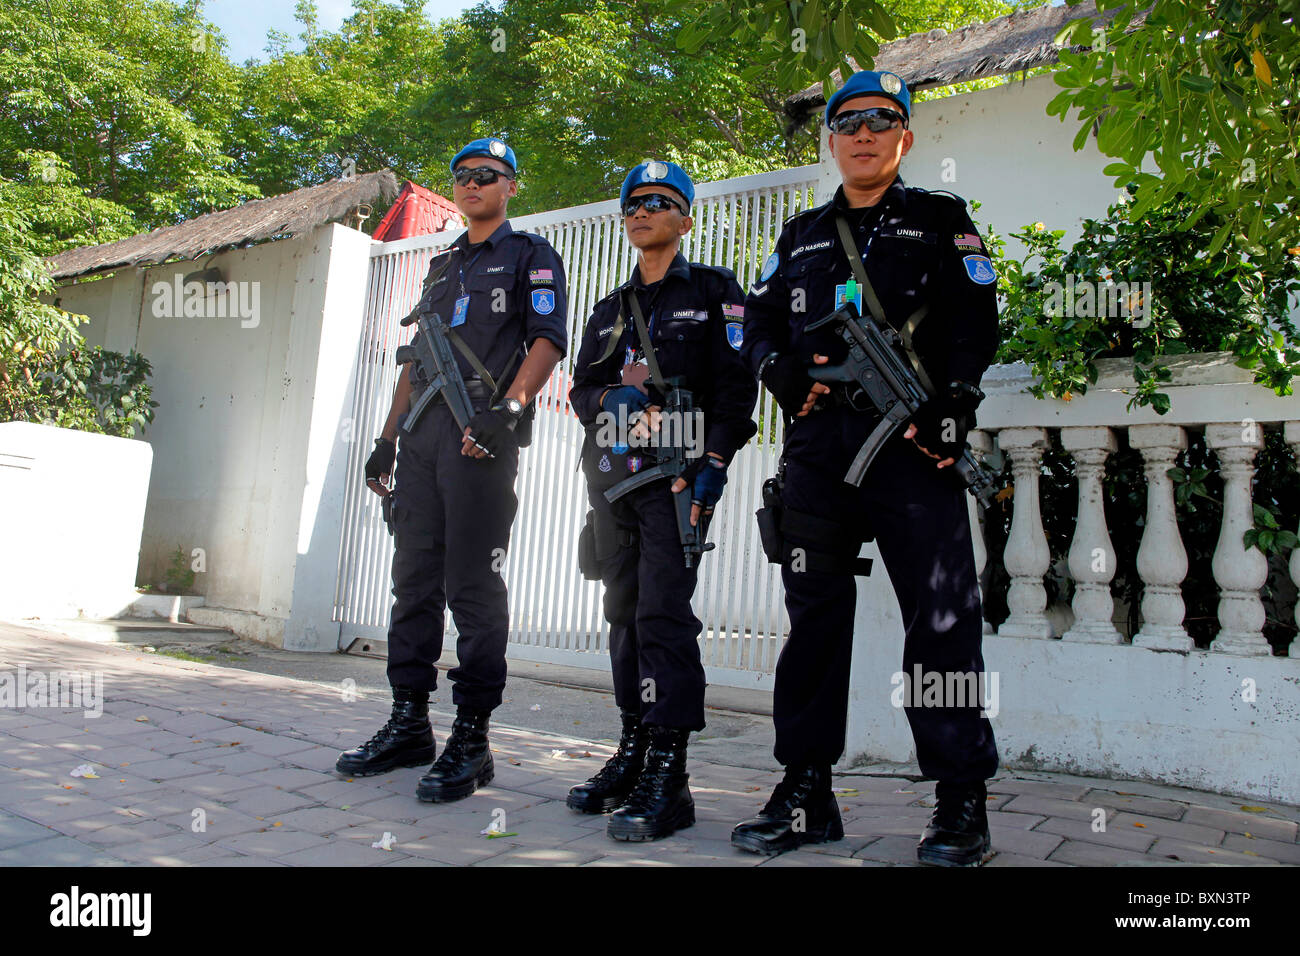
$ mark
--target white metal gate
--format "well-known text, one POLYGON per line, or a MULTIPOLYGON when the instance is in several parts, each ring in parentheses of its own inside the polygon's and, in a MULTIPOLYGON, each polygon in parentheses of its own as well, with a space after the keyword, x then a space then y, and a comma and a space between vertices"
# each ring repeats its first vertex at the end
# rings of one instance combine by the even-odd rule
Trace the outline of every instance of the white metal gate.
MULTIPOLYGON (((504 569, 510 609, 509 657, 607 668, 608 625, 602 617, 600 584, 584 580, 577 570, 576 543, 587 507, 582 474, 576 468, 583 431, 567 400, 571 370, 592 304, 626 279, 636 259, 624 233, 616 199, 510 220, 514 229, 536 232, 549 240, 563 260, 568 278, 570 351, 539 396, 533 444, 522 452, 516 486, 519 508, 504 569)), ((702 560, 694 607, 704 626, 700 641, 708 680, 717 684, 770 688, 774 667, 788 628, 778 567, 765 562, 754 519, 764 479, 774 472, 781 436, 780 420, 770 396, 760 389, 759 434, 735 458, 709 534, 718 547, 702 560)), ((682 252, 689 260, 732 268, 746 289, 775 243, 784 219, 813 205, 816 165, 698 185, 693 212, 696 226, 685 238, 682 252)), ((414 333, 397 324, 415 303, 429 260, 461 232, 457 230, 374 245, 352 418, 362 437, 380 434, 398 376, 393 351, 414 333)), ((359 481, 348 482, 335 614, 341 625, 341 648, 358 640, 384 641, 391 605, 390 580, 392 542, 383 525, 378 498, 359 481)), ((360 475, 372 445, 367 439, 353 442, 349 474, 360 475)), ((455 639, 454 618, 448 613, 448 639, 455 639)))

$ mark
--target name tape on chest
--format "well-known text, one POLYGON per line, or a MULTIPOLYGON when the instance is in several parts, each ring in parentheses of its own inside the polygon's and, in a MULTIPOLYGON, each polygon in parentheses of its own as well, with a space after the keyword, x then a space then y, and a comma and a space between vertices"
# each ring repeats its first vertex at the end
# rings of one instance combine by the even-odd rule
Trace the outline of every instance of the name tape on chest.
POLYGON ((833 244, 831 240, 823 240, 823 241, 806 244, 798 247, 791 252, 791 259, 796 258, 807 253, 823 249, 830 248, 833 244))
POLYGON ((891 226, 883 229, 880 234, 882 238, 897 238, 917 241, 927 244, 935 244, 937 237, 935 233, 916 228, 900 226, 891 226))

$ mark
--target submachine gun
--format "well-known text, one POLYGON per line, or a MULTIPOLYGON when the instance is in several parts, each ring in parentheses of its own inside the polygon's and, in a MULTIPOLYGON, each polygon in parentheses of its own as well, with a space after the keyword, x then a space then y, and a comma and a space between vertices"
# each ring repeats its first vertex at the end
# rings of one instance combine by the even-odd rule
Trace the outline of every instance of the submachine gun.
MULTIPOLYGON (((666 381, 664 419, 669 424, 670 440, 659 446, 659 463, 643 470, 605 490, 603 495, 611 503, 636 489, 664 477, 675 481, 699 455, 688 456, 688 432, 692 432, 696 419, 692 392, 680 386, 683 380, 677 376, 666 381)), ((710 518, 701 514, 695 527, 689 522, 692 504, 689 484, 682 492, 673 494, 676 522, 686 567, 692 568, 703 553, 715 549, 715 543, 705 543, 710 518)), ((660 441, 664 442, 664 429, 660 428, 660 441)))
POLYGON ((469 391, 453 354, 446 325, 439 314, 422 312, 418 308, 400 322, 404 325, 416 324, 421 334, 413 343, 399 347, 396 357, 399 364, 413 357, 419 364, 429 384, 412 404, 404 426, 408 431, 412 430, 427 407, 441 395, 463 433, 474 413, 469 391))
MULTIPOLYGON (((863 395, 884 417, 859 449, 843 480, 859 487, 866 472, 887 439, 914 416, 929 397, 915 371, 899 354, 902 344, 897 332, 860 316, 853 301, 848 301, 838 309, 806 326, 807 333, 827 326, 848 344, 849 352, 844 361, 836 365, 814 365, 808 370, 811 379, 827 384, 841 384, 847 387, 850 405, 864 411, 868 406, 861 404, 863 395)), ((990 505, 997 490, 995 476, 967 448, 951 467, 983 508, 990 505)))

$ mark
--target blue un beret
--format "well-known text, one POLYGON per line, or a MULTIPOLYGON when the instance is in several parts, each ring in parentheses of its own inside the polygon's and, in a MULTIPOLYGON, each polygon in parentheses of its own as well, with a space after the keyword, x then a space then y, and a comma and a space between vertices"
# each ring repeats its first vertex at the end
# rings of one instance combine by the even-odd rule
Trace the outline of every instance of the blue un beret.
POLYGON ((886 97, 894 101, 900 106, 905 117, 910 120, 910 94, 906 85, 900 77, 890 72, 859 71, 851 76, 847 82, 830 97, 825 112, 825 122, 829 123, 842 103, 849 99, 856 97, 874 95, 886 97))
POLYGON ((500 139, 492 138, 480 138, 472 141, 462 148, 452 159, 449 165, 451 171, 454 172, 458 162, 462 159, 475 156, 488 156, 506 163, 513 171, 517 172, 516 156, 513 150, 500 139))
POLYGON ((640 164, 632 169, 622 184, 619 203, 620 209, 625 205, 632 190, 642 185, 663 185, 679 193, 686 201, 688 211, 693 202, 695 191, 691 179, 681 167, 671 162, 653 160, 640 164))

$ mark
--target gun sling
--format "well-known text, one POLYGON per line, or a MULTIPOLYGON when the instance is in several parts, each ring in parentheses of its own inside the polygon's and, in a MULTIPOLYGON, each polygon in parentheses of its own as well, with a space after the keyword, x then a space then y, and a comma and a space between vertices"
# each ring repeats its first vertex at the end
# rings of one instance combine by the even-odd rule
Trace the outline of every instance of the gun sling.
MULTIPOLYGON (((630 302, 634 320, 634 330, 645 354, 650 373, 649 381, 654 384, 662 391, 666 391, 666 386, 640 305, 635 294, 626 288, 620 295, 620 309, 614 326, 609 337, 610 343, 606 348, 604 354, 593 361, 592 365, 600 364, 612 353, 626 326, 625 314, 630 302)), ((588 445, 590 441, 589 437, 584 440, 584 445, 579 456, 579 468, 582 463, 584 454, 589 453, 588 445)), ((593 486, 598 490, 603 490, 603 482, 589 475, 593 480, 593 486)), ((625 460, 626 453, 622 456, 615 456, 625 460)))
MULTIPOLYGON (((500 399, 498 382, 488 371, 482 362, 454 328, 445 326, 447 338, 469 363, 479 378, 487 387, 486 393, 476 388, 473 381, 466 382, 466 386, 472 398, 478 399, 486 396, 489 405, 496 404, 500 399)), ((398 365, 415 360, 412 348, 408 345, 399 347, 396 354, 398 365)), ((440 271, 424 282, 422 289, 422 295, 450 268, 451 260, 450 255, 440 271)), ((407 318, 415 315, 419 308, 419 303, 407 318)), ((502 377, 502 382, 508 381, 510 377, 507 375, 502 377)), ((442 401, 441 394, 434 402, 442 401)), ((401 324, 409 324, 404 318, 401 324)))
MULTIPOLYGON (((849 225, 841 213, 836 215, 836 224, 842 247, 849 261, 858 284, 862 287, 864 299, 872 316, 883 330, 889 328, 881 303, 871 284, 860 254, 853 239, 849 225)), ((928 300, 910 316, 899 331, 899 338, 911 365, 927 394, 933 397, 937 392, 913 348, 912 339, 916 329, 928 313, 929 305, 928 300)))

